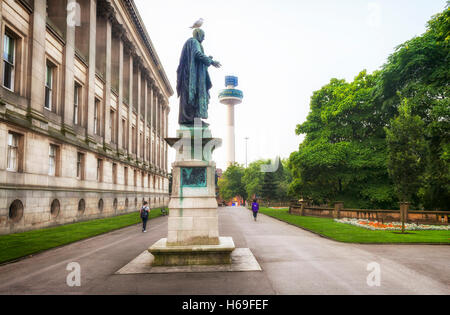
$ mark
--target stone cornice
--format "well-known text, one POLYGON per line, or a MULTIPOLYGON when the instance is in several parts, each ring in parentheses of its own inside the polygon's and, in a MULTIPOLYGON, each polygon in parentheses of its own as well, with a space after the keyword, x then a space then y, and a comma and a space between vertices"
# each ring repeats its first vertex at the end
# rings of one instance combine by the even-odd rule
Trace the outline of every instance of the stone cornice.
POLYGON ((32 2, 31 4, 26 1, 22 0, 17 0, 17 2, 18 2, 25 8, 28 13, 32 13, 33 11, 33 6, 32 2))

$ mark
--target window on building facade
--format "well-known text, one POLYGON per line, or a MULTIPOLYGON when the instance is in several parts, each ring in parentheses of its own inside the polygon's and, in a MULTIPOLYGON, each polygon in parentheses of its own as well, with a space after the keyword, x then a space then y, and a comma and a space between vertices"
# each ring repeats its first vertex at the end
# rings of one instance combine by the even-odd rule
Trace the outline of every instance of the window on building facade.
POLYGON ((126 120, 124 119, 122 119, 122 148, 125 149, 127 148, 127 129, 126 120))
POLYGON ((95 99, 94 108, 94 134, 99 135, 100 135, 100 101, 97 99, 95 99))
POLYGON ((22 135, 17 134, 9 131, 8 136, 8 141, 7 164, 7 170, 13 172, 20 172, 21 170, 21 156, 22 152, 21 147, 21 141, 22 135))
POLYGON ((97 159, 97 180, 98 182, 102 182, 103 180, 103 160, 101 159, 97 159))
POLYGON ((3 58, 3 86, 8 89, 12 91, 14 90, 15 73, 16 43, 15 39, 9 34, 5 32, 4 36, 3 51, 4 49, 3 58))
POLYGON ((85 160, 85 155, 82 153, 78 152, 77 155, 77 178, 80 180, 84 180, 84 176, 85 160))
POLYGON ((143 172, 141 172, 141 186, 144 187, 145 187, 145 173, 143 172))
POLYGON ((128 184, 128 167, 124 167, 124 185, 127 186, 128 184))
POLYGON ((136 129, 133 125, 132 130, 132 153, 136 154, 137 150, 136 145, 136 129))
POLYGON ((112 165, 112 170, 113 184, 117 184, 117 165, 118 164, 114 163, 112 165))
POLYGON ((116 112, 113 110, 111 110, 110 113, 110 129, 111 141, 112 143, 116 143, 116 125, 115 120, 116 112))
POLYGON ((47 110, 51 111, 55 111, 55 95, 56 87, 55 80, 56 66, 49 61, 47 61, 46 66, 46 71, 45 92, 45 101, 44 106, 47 110))
POLYGON ((135 169, 133 175, 134 181, 134 185, 136 188, 137 184, 137 172, 135 169))
POLYGON ((59 147, 55 145, 51 144, 50 143, 49 150, 49 170, 48 175, 51 176, 57 176, 58 166, 58 153, 59 147))
POLYGON ((82 98, 81 95, 81 87, 79 84, 75 83, 74 90, 74 123, 75 125, 79 125, 81 124, 81 120, 80 115, 81 117, 81 112, 80 107, 81 109, 80 102, 82 98))
POLYGON ((144 141, 143 135, 144 134, 140 133, 140 138, 139 136, 140 142, 140 155, 142 159, 144 156, 144 143, 143 139, 144 141))
POLYGON ((144 158, 147 160, 151 159, 150 158, 150 141, 148 137, 147 138, 146 140, 147 146, 146 156, 144 158))

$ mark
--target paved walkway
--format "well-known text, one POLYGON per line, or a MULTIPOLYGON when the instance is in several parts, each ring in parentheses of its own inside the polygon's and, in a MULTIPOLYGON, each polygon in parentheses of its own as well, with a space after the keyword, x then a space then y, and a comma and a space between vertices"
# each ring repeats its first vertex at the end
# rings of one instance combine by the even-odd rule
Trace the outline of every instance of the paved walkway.
POLYGON ((265 216, 260 216, 258 222, 254 223, 250 212, 242 208, 224 208, 220 210, 221 236, 233 236, 237 248, 251 248, 264 272, 176 274, 113 275, 114 273, 132 260, 167 233, 167 218, 162 217, 151 221, 149 233, 143 234, 137 225, 50 251, 16 263, 0 267, 0 294, 185 294, 189 295, 202 294, 270 294, 450 294, 450 246, 368 245, 351 245, 334 242, 265 216), (67 265, 72 262, 81 264, 81 287, 71 288, 66 285, 67 265), (381 265, 381 287, 368 287, 366 280, 368 275, 367 266, 372 261, 381 265))

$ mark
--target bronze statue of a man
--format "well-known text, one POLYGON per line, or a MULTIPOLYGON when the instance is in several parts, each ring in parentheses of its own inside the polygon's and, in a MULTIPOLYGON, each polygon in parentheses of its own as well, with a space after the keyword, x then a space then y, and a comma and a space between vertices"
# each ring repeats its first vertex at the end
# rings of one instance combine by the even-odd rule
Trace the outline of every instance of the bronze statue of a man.
POLYGON ((193 126, 195 118, 208 119, 208 108, 210 97, 209 90, 213 87, 208 72, 208 67, 212 65, 217 68, 221 67, 220 63, 205 55, 202 45, 205 35, 203 30, 196 28, 193 33, 193 37, 186 42, 183 48, 179 66, 177 72, 177 92, 180 99, 179 124, 186 126, 193 126))

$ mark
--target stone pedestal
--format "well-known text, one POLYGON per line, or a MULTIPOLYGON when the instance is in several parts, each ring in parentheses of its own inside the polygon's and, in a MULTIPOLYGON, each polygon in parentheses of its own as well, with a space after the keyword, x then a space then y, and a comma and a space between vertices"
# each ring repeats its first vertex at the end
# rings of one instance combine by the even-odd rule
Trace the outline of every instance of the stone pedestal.
POLYGON ((220 237, 217 245, 192 245, 178 246, 170 245, 165 238, 160 240, 151 247, 149 251, 153 254, 155 258, 153 262, 153 266, 178 266, 201 265, 224 265, 232 263, 231 254, 235 248, 234 242, 231 237, 220 237))
POLYGON ((166 139, 169 144, 177 150, 177 157, 173 167, 172 195, 169 205, 168 237, 159 241, 148 250, 155 258, 153 265, 158 266, 212 265, 219 264, 231 264, 231 254, 235 248, 232 238, 223 238, 219 237, 218 208, 215 192, 215 181, 216 165, 211 159, 213 149, 221 144, 221 140, 212 138, 210 130, 206 128, 188 128, 177 131, 178 138, 166 139))

